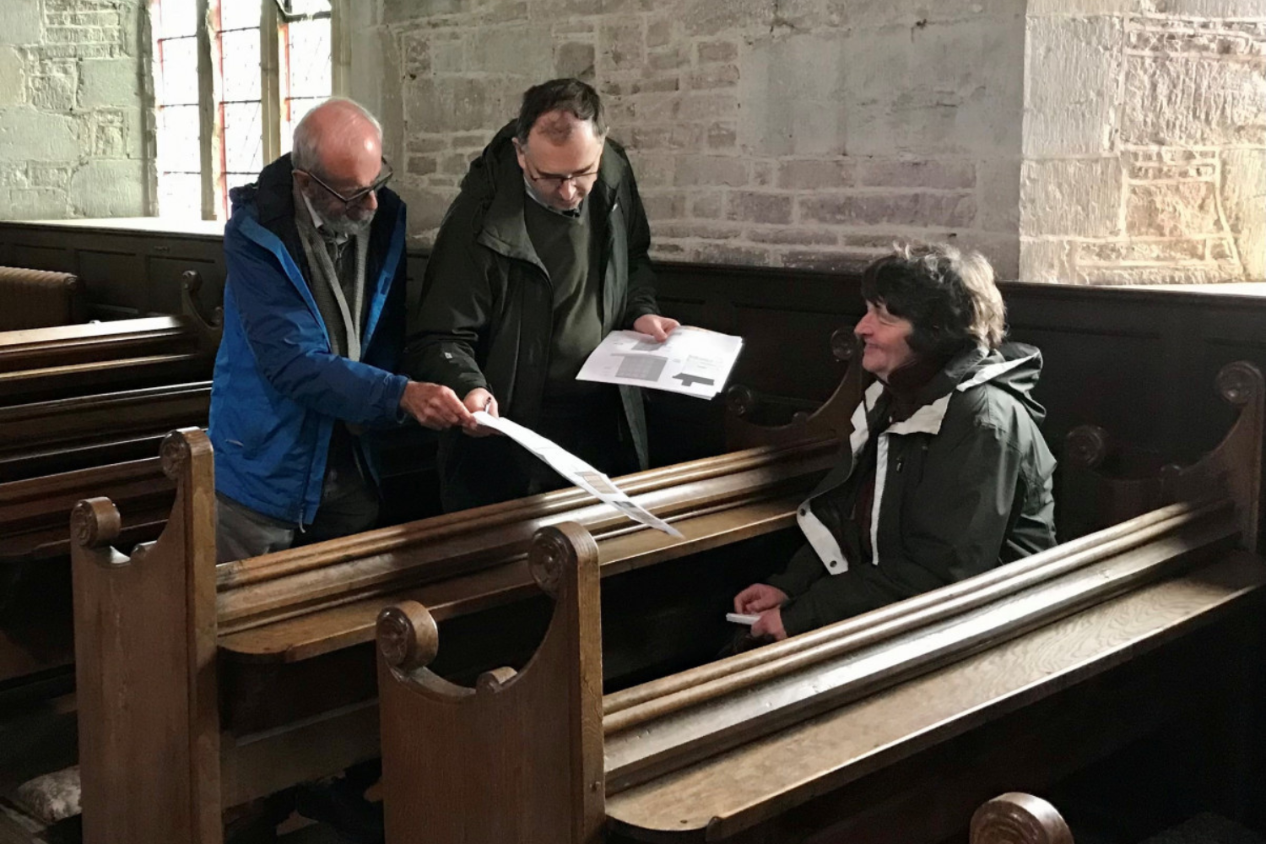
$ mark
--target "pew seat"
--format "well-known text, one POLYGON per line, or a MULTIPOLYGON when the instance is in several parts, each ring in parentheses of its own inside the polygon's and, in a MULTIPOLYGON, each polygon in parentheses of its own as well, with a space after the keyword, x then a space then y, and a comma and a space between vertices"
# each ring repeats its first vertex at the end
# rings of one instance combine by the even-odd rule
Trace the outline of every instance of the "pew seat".
POLYGON ((1216 451, 1181 472, 1170 488, 1192 502, 1173 504, 968 580, 773 645, 604 694, 592 678, 604 674, 605 602, 598 597, 600 546, 580 524, 560 524, 538 532, 528 564, 539 589, 554 600, 552 621, 529 662, 492 668, 465 685, 434 665, 451 638, 424 604, 406 601, 382 611, 378 631, 384 795, 388 842, 531 841, 811 841, 939 842, 954 834, 1002 775, 1038 788, 1184 721, 1210 733, 1199 772, 1227 792, 1244 791, 1249 762, 1235 714, 1246 706, 1253 671, 1242 663, 1266 594, 1266 569, 1256 548, 1263 382, 1256 370, 1233 364, 1218 378, 1225 399, 1240 408, 1240 418, 1216 451))

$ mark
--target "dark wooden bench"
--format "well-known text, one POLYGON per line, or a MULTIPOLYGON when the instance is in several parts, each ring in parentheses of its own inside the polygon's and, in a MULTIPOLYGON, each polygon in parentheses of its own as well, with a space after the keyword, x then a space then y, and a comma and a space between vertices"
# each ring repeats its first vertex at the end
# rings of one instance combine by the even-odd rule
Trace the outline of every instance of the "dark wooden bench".
MULTIPOLYGON (((1249 550, 1256 546, 1263 385, 1255 368, 1233 364, 1219 378, 1224 398, 1241 409, 1239 419, 1220 446, 1168 485, 1173 495, 1186 499, 966 581, 764 648, 603 695, 603 615, 598 588, 600 551, 587 529, 572 523, 538 532, 529 563, 539 589, 555 601, 550 626, 526 668, 495 667, 467 686, 430 667, 452 640, 423 601, 385 609, 378 626, 381 724, 388 842, 551 841, 755 841, 849 840, 935 843, 954 833, 994 786, 978 770, 1041 787, 1181 717, 1216 720, 1247 704, 1245 676, 1233 652, 1224 660, 1211 659, 1206 634, 1231 637, 1258 621, 1266 564, 1249 550)), ((1211 748, 1228 788, 1243 788, 1248 763, 1240 735, 1211 748)))
POLYGON ((182 312, 178 315, 6 332, 0 332, 0 406, 61 398, 99 392, 196 380, 210 375, 222 330, 219 311, 208 322, 194 302, 201 283, 196 273, 187 273, 182 286, 182 312))

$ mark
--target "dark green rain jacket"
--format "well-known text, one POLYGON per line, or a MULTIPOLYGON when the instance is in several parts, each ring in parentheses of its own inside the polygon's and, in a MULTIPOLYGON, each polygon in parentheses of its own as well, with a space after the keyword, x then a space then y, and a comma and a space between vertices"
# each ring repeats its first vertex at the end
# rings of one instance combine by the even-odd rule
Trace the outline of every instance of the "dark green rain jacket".
MULTIPOLYGON (((426 269, 422 297, 410 320, 404 371, 414 379, 449 385, 461 398, 474 388, 485 387, 497 398, 501 415, 532 428, 537 423, 546 384, 553 319, 553 294, 549 275, 533 247, 524 222, 525 187, 512 142, 514 123, 503 128, 471 166, 443 222, 426 269)), ((648 255, 650 230, 627 155, 619 144, 607 139, 596 182, 585 203, 594 203, 595 237, 604 238, 600 310, 603 336, 613 330, 630 329, 639 316, 659 313, 654 294, 654 274, 648 255)), ((448 512, 525 495, 523 472, 511 470, 505 463, 520 459, 501 438, 472 438, 453 430, 442 434, 439 454, 443 504, 448 512)), ((641 467, 648 467, 646 424, 640 389, 619 387, 629 433, 641 467)))
POLYGON ((975 348, 952 359, 919 393, 916 410, 906 419, 889 425, 891 398, 882 382, 871 385, 853 417, 854 430, 840 460, 798 510, 798 523, 809 542, 790 561, 785 571, 767 581, 791 596, 781 613, 787 635, 795 635, 971 576, 1056 545, 1052 477, 1056 463, 1039 430, 1045 410, 1031 398, 1043 365, 1038 349, 1010 342, 992 353, 975 348), (872 462, 875 468, 869 537, 861 536, 863 520, 853 515, 867 472, 854 469, 872 462))

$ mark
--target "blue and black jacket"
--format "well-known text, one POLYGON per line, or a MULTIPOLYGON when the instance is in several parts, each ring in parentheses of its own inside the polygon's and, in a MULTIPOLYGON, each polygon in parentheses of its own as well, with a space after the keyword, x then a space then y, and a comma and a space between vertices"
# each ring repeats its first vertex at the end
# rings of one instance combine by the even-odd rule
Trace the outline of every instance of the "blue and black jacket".
MULTIPOLYGON (((360 363, 333 353, 328 331, 309 287, 310 276, 295 223, 290 156, 286 155, 264 168, 257 183, 232 191, 232 214, 224 235, 227 275, 224 303, 224 331, 214 370, 209 431, 215 450, 216 488, 219 493, 271 517, 298 525, 312 523, 320 502, 331 437, 337 419, 355 426, 382 427, 401 423, 400 401, 408 378, 394 373, 403 342, 406 304, 405 204, 387 188, 378 192, 379 207, 371 230, 365 279, 367 302, 360 363)), ((371 440, 356 437, 370 471, 377 477, 377 462, 371 440)))

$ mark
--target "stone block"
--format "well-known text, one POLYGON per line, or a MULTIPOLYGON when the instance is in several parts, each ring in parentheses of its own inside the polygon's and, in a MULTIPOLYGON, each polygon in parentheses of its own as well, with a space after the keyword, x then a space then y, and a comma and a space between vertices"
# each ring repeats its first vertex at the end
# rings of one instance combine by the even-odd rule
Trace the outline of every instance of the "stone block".
POLYGON ((78 114, 78 118, 81 122, 80 137, 88 139, 88 149, 91 156, 99 158, 127 158, 129 154, 127 119, 123 109, 100 109, 96 111, 78 114))
POLYGON ((1181 181, 1161 183, 1136 183, 1129 186, 1126 203, 1126 231, 1129 236, 1177 238, 1224 232, 1218 211, 1217 186, 1211 181, 1181 181))
POLYGON ((143 216, 146 212, 144 184, 145 185, 145 162, 128 160, 92 160, 80 167, 71 178, 69 193, 73 213, 77 216, 88 217, 122 217, 143 216))
POLYGON ((402 33, 400 40, 400 52, 403 64, 402 71, 411 79, 415 79, 420 75, 430 74, 432 68, 429 33, 422 30, 413 30, 402 33))
POLYGON ((1205 239, 1188 239, 1100 241, 1078 243, 1074 259, 1078 267, 1103 266, 1113 266, 1125 264, 1151 264, 1170 265, 1187 262, 1205 262, 1210 243, 1205 239))
POLYGON ((978 251, 989 261, 994 270, 996 279, 1002 281, 1013 281, 1019 279, 1020 263, 1020 242, 1017 232, 1007 235, 987 234, 976 232, 965 232, 954 237, 949 241, 960 248, 978 251))
POLYGON ((140 96, 140 83, 138 66, 134 59, 90 59, 81 61, 79 106, 83 108, 95 108, 103 106, 130 106, 138 103, 140 96))
POLYGON ((765 229, 755 228, 748 231, 746 238, 756 243, 775 245, 821 246, 835 246, 839 241, 839 237, 835 232, 826 230, 781 227, 765 229))
POLYGON ((871 158, 863 158, 856 161, 855 176, 856 184, 860 186, 921 188, 928 189, 963 190, 976 188, 976 176, 975 163, 971 161, 933 160, 910 160, 871 158))
POLYGON ((911 28, 894 28, 851 33, 844 44, 847 70, 846 83, 829 105, 848 114, 844 147, 850 155, 863 156, 929 158, 948 156, 994 157, 1019 155, 1023 138, 1025 29, 1023 16, 911 28))
POLYGON ((613 19, 600 24, 598 36, 598 56, 597 67, 600 73, 606 73, 640 69, 646 63, 646 50, 642 22, 637 19, 613 19))
POLYGON ((710 264, 769 267, 774 264, 772 250, 768 248, 724 243, 703 243, 690 251, 691 261, 699 263, 710 264))
POLYGON ((525 26, 521 24, 507 27, 480 27, 470 39, 468 54, 469 66, 481 73, 512 74, 542 81, 551 77, 554 67, 553 57, 548 47, 550 43, 550 33, 548 25, 536 24, 525 26))
POLYGON ((421 77, 404 85, 404 115, 407 135, 419 130, 431 133, 498 129, 517 108, 517 97, 512 108, 508 106, 506 84, 498 85, 486 78, 451 77, 435 78, 421 77))
POLYGON ((1026 282, 1071 284, 1077 282, 1073 270, 1073 251, 1076 244, 1070 241, 1045 239, 1039 240, 1021 238, 1018 280, 1026 282))
POLYGON ((716 240, 731 240, 739 238, 743 232, 743 227, 727 223, 715 222, 685 221, 663 223, 655 227, 655 235, 661 237, 673 240, 694 239, 716 240))
POLYGON ((766 224, 778 224, 785 225, 792 223, 793 205, 793 198, 789 195, 772 194, 744 191, 730 193, 727 216, 730 220, 766 224))
POLYGON ((677 28, 675 19, 659 19, 648 21, 646 29, 646 45, 648 49, 662 48, 671 44, 677 39, 677 28))
POLYGON ((660 153, 654 154, 641 154, 631 150, 629 155, 638 184, 644 187, 667 187, 674 185, 677 169, 677 162, 673 156, 660 153))
POLYGON ((1260 19, 1266 16, 1260 0, 1149 0, 1148 5, 1154 13, 1165 15, 1180 15, 1207 18, 1251 18, 1260 19))
POLYGON ((703 89, 730 88, 735 86, 739 82, 740 72, 737 65, 715 65, 691 72, 688 76, 688 84, 690 88, 698 90, 703 89))
POLYGON ((67 218, 67 196, 65 190, 52 188, 29 188, 25 189, 12 189, 7 192, 8 202, 0 213, 0 218, 12 220, 61 219, 67 218))
POLYGON ((784 160, 779 163, 778 182, 779 187, 795 190, 827 190, 855 185, 854 173, 856 164, 853 160, 845 158, 830 159, 784 160))
POLYGON ((679 19, 687 34, 691 36, 713 37, 724 33, 739 32, 750 32, 754 30, 770 31, 775 19, 775 4, 758 0, 727 0, 723 3, 716 0, 682 0, 678 3, 679 19))
POLYGON ((1025 162, 1021 170, 1020 191, 1020 232, 1028 237, 1070 236, 1075 237, 1117 237, 1123 235, 1121 213, 1124 176, 1122 162, 1116 157, 1108 158, 1025 162))
POLYGON ((976 228, 986 232, 1015 234, 1019 231, 1020 219, 1020 187, 1022 162, 1016 159, 980 161, 976 166, 977 180, 978 216, 976 228))
POLYGON ((689 216, 693 218, 715 220, 722 217, 724 207, 725 195, 723 191, 702 191, 694 190, 689 193, 689 216))
POLYGON ((433 174, 437 172, 438 168, 438 162, 435 156, 429 155, 410 155, 407 160, 406 168, 406 172, 411 175, 420 176, 433 174))
POLYGON ((680 44, 649 50, 646 56, 646 68, 653 72, 674 71, 688 67, 690 63, 690 54, 688 45, 680 44))
POLYGON ((1086 17, 1112 15, 1119 16, 1139 11, 1140 0, 1028 0, 1026 12, 1029 18, 1058 16, 1067 17, 1086 17))
POLYGON ((6 45, 0 44, 0 107, 16 105, 25 102, 26 88, 25 67, 21 57, 13 47, 6 45))
POLYGON ((554 72, 557 77, 574 77, 592 82, 595 75, 595 49, 592 43, 583 43, 571 42, 558 45, 555 50, 554 59, 554 72))
POLYGON ((458 191, 454 188, 436 189, 427 187, 411 177, 399 180, 395 188, 408 205, 408 219, 410 235, 416 237, 438 229, 448 208, 458 191))
POLYGON ((466 71, 466 39, 461 33, 446 33, 442 35, 437 33, 431 40, 429 44, 431 71, 437 74, 459 73, 466 71))
POLYGON ((697 60, 699 64, 731 63, 736 61, 738 57, 738 44, 732 41, 706 41, 696 44, 696 50, 697 60))
POLYGON ((641 198, 649 221, 653 223, 664 220, 678 220, 687 216, 687 198, 685 194, 675 191, 656 190, 641 192, 641 198))
POLYGON ((1123 142, 1134 145, 1216 146, 1231 145, 1266 145, 1266 74, 1259 63, 1229 61, 1131 57, 1127 63, 1122 130, 1123 142))
POLYGON ((748 165, 746 161, 734 158, 685 155, 677 158, 676 162, 674 183, 679 186, 704 186, 708 187, 729 186, 744 186, 748 184, 748 165))
POLYGON ((912 192, 895 194, 852 194, 802 197, 799 201, 801 221, 830 224, 865 225, 891 225, 946 228, 966 228, 973 225, 976 217, 975 195, 938 194, 912 192))
POLYGON ((776 162, 768 160, 755 160, 751 162, 751 171, 750 184, 754 187, 774 187, 776 176, 776 162))
POLYGON ((847 72, 853 61, 846 48, 846 37, 843 33, 809 34, 796 33, 787 37, 756 37, 745 52, 737 92, 743 107, 738 126, 738 145, 758 157, 823 156, 841 155, 845 149, 848 122, 853 117, 843 103, 847 72))
POLYGON ((43 39, 42 32, 41 0, 5 0, 0 6, 0 43, 12 45, 31 45, 40 43, 43 39))
POLYGON ((70 112, 76 105, 78 81, 77 72, 72 68, 70 72, 57 72, 44 75, 33 75, 28 77, 28 101, 38 108, 48 111, 70 112))
POLYGON ((43 187, 65 189, 68 185, 76 167, 74 162, 59 162, 31 161, 27 169, 29 184, 33 187, 43 187))
POLYGON ((780 260, 781 265, 790 268, 818 270, 825 272, 852 272, 884 253, 884 251, 858 248, 842 248, 844 249, 790 250, 781 253, 780 260))
POLYGON ((724 150, 733 149, 737 143, 737 130, 733 124, 721 123, 714 123, 707 128, 706 143, 709 150, 724 150))
POLYGON ((36 150, 41 157, 50 160, 77 160, 80 154, 77 126, 72 118, 38 111, 33 108, 20 106, 0 109, 0 162, 29 159, 36 150))
POLYGON ((1238 252, 1248 278, 1266 281, 1266 149, 1230 149, 1222 151, 1222 199, 1228 223, 1234 235, 1238 252))

